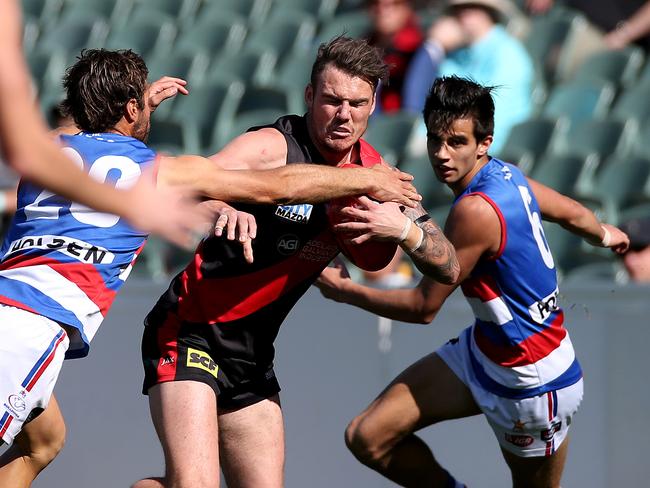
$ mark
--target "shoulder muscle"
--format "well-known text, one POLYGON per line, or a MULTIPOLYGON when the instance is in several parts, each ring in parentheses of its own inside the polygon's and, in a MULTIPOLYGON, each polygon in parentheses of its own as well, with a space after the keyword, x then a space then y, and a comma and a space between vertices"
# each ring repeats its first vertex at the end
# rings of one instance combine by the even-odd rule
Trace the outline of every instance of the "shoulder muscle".
POLYGON ((278 130, 271 128, 264 128, 259 130, 242 134, 234 139, 221 150, 210 158, 224 169, 270 169, 286 165, 287 147, 285 138, 278 130))

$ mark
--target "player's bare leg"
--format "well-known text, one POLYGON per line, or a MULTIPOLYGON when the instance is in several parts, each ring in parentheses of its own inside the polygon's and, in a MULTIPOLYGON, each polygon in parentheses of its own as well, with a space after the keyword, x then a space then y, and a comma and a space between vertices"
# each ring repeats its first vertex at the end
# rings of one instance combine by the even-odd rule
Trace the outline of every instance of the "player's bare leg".
POLYGON ((204 383, 193 381, 176 381, 155 385, 149 391, 149 399, 152 419, 163 449, 166 465, 164 478, 153 478, 142 480, 134 484, 132 488, 197 488, 218 488, 220 479, 219 470, 218 436, 216 397, 213 389, 204 383))
POLYGON ((66 433, 64 420, 54 395, 52 395, 47 408, 36 418, 23 426, 22 430, 16 437, 11 447, 0 456, 0 485, 4 488, 24 488, 29 487, 38 474, 53 460, 63 447, 66 433))
POLYGON ((481 413, 468 389, 437 354, 432 353, 419 360, 404 371, 372 402, 370 406, 349 424, 345 436, 347 445, 359 461, 402 486, 419 486, 442 487, 448 486, 449 475, 435 459, 429 448, 414 432, 424 427, 441 421, 471 416, 481 413))
POLYGON ((229 488, 282 488, 284 472, 284 430, 279 395, 270 398, 244 408, 219 414, 219 422, 220 458, 225 479, 229 488))
POLYGON ((520 457, 502 449, 504 457, 511 471, 513 482, 513 488, 560 488, 560 482, 568 452, 569 438, 567 437, 556 451, 550 457, 520 457))

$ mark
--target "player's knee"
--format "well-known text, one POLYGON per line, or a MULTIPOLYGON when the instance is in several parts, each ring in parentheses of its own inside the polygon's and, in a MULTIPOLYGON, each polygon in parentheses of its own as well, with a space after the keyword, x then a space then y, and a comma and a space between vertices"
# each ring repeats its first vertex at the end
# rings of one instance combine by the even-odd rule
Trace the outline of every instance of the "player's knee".
POLYGON ((366 420, 359 416, 352 420, 345 430, 345 441, 348 448, 358 460, 367 465, 373 465, 379 463, 383 457, 385 453, 373 432, 373 430, 366 420))

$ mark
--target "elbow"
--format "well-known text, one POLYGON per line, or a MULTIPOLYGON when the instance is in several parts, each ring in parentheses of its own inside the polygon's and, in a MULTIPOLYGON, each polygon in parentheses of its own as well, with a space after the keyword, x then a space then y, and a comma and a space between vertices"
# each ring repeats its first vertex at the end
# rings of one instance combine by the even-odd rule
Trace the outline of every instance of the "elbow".
POLYGON ((431 323, 435 318, 440 308, 431 306, 426 304, 419 308, 414 315, 413 322, 426 325, 431 323))
POLYGON ((460 276, 460 272, 458 268, 455 268, 441 275, 439 280, 442 284, 449 285, 454 285, 458 284, 460 276))
POLYGON ((435 318, 436 314, 436 312, 420 311, 422 312, 418 312, 414 318, 413 322, 416 323, 426 325, 432 323, 435 318))

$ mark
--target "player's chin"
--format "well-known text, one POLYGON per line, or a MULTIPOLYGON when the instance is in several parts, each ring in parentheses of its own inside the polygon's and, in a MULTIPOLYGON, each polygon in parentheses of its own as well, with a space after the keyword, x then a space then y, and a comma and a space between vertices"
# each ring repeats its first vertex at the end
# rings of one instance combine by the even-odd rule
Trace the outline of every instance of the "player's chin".
POLYGON ((351 134, 344 137, 328 137, 326 141, 326 146, 331 150, 337 152, 347 151, 357 142, 358 138, 351 134))

